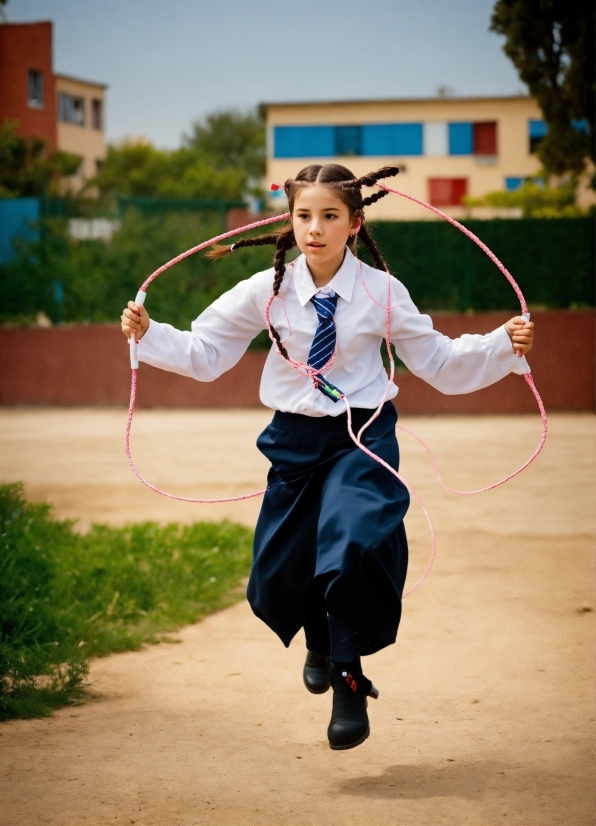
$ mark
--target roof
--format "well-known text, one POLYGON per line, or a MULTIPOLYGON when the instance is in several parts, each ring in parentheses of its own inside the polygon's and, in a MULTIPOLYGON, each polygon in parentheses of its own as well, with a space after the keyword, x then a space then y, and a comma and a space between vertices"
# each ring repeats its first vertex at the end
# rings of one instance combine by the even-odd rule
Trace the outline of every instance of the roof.
POLYGON ((65 74, 59 73, 54 73, 54 77, 57 79, 62 79, 82 83, 104 89, 109 88, 107 84, 89 80, 82 78, 65 74))
POLYGON ((430 97, 417 98, 351 99, 343 99, 312 101, 290 101, 264 102, 258 105, 263 108, 278 107, 319 106, 340 105, 371 104, 392 104, 401 103, 405 104, 439 102, 457 102, 523 100, 529 100, 532 96, 525 94, 517 94, 515 95, 487 96, 446 96, 442 97, 437 95, 430 97))

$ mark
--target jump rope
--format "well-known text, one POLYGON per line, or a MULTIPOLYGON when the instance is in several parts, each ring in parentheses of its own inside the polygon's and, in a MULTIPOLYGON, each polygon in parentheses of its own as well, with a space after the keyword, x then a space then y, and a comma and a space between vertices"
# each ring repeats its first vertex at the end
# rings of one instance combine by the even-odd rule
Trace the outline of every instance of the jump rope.
MULTIPOLYGON (((414 592, 430 574, 436 555, 436 535, 429 513, 420 497, 395 469, 361 443, 364 432, 380 414, 394 380, 395 366, 390 339, 391 311, 399 305, 391 305, 391 275, 387 269, 387 305, 380 304, 368 290, 360 261, 360 275, 364 289, 371 300, 386 311, 385 343, 390 366, 387 386, 381 401, 369 420, 361 427, 357 434, 353 432, 351 406, 345 394, 322 376, 333 364, 337 351, 337 344, 327 363, 318 369, 290 358, 286 359, 296 371, 312 379, 315 386, 334 401, 344 401, 346 408, 348 432, 355 445, 367 455, 385 468, 401 482, 419 505, 428 523, 431 539, 431 555, 426 569, 416 584, 405 593, 404 597, 414 592)), ((416 439, 429 455, 439 484, 447 491, 454 494, 468 496, 489 491, 516 477, 535 460, 543 448, 547 434, 547 419, 544 405, 534 382, 529 365, 521 351, 517 351, 522 374, 536 401, 540 413, 542 429, 539 444, 530 457, 515 471, 498 482, 477 490, 467 491, 456 490, 443 481, 436 458, 430 448, 421 437, 401 424, 396 428, 416 439)), ((138 378, 138 344, 134 334, 130 336, 131 387, 130 400, 125 433, 125 454, 132 471, 141 482, 155 492, 168 498, 184 502, 212 504, 245 500, 266 494, 268 488, 235 497, 211 499, 182 497, 161 490, 144 478, 133 462, 130 446, 130 434, 135 407, 138 378)), ((391 188, 380 182, 375 183, 380 189, 407 199, 431 211, 461 231, 477 245, 499 269, 515 291, 521 307, 521 317, 528 322, 530 315, 523 293, 511 274, 489 248, 470 230, 435 207, 409 194, 391 188)), ((289 219, 290 212, 246 225, 219 235, 192 248, 174 258, 153 272, 141 286, 135 300, 136 305, 144 305, 148 286, 161 274, 182 260, 214 244, 250 230, 289 219)), ((265 316, 270 338, 280 356, 279 344, 271 333, 270 309, 276 297, 282 300, 288 286, 279 297, 272 293, 266 305, 265 316)), ((293 273, 293 264, 288 264, 290 278, 293 273)), ((283 188, 272 183, 271 190, 283 188)), ((286 342, 292 332, 290 326, 286 342)))

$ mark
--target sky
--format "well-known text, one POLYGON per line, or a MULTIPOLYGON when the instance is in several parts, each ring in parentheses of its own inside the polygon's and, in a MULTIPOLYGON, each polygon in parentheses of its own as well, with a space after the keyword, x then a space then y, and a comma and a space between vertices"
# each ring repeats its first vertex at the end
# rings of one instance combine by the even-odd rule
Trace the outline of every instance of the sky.
POLYGON ((434 97, 439 86, 451 86, 457 96, 516 94, 526 90, 502 50, 502 38, 488 31, 493 0, 256 0, 10 0, 5 8, 9 22, 52 20, 54 24, 54 71, 108 84, 106 114, 107 137, 111 142, 142 135, 159 147, 177 147, 193 121, 216 109, 238 108, 244 110, 264 102, 434 97))

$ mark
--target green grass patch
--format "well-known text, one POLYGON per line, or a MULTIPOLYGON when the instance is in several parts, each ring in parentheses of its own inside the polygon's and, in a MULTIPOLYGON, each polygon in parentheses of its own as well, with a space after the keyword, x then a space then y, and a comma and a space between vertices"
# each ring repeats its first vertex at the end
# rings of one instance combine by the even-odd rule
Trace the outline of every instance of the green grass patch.
POLYGON ((131 525, 118 529, 96 524, 84 535, 74 532, 72 522, 53 519, 50 505, 26 502, 21 484, 0 486, 0 719, 48 715, 52 709, 81 698, 88 657, 139 648, 144 642, 158 642, 163 635, 237 601, 243 594, 240 582, 250 569, 252 531, 228 522, 160 526, 152 522, 131 525))

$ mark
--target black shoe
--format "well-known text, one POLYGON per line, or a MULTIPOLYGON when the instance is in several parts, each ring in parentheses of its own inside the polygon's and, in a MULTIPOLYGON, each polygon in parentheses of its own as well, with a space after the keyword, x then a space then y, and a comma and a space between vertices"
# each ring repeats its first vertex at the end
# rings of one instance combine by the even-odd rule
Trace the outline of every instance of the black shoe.
POLYGON ((330 687, 330 671, 331 665, 329 657, 320 655, 308 650, 303 672, 303 681, 308 691, 314 694, 321 694, 326 692, 330 687))
POLYGON ((362 674, 359 658, 351 663, 342 665, 332 664, 331 673, 331 684, 333 688, 333 709, 328 731, 328 738, 331 749, 336 750, 350 749, 359 745, 369 736, 370 730, 367 712, 367 696, 377 699, 379 693, 372 683, 362 674))

